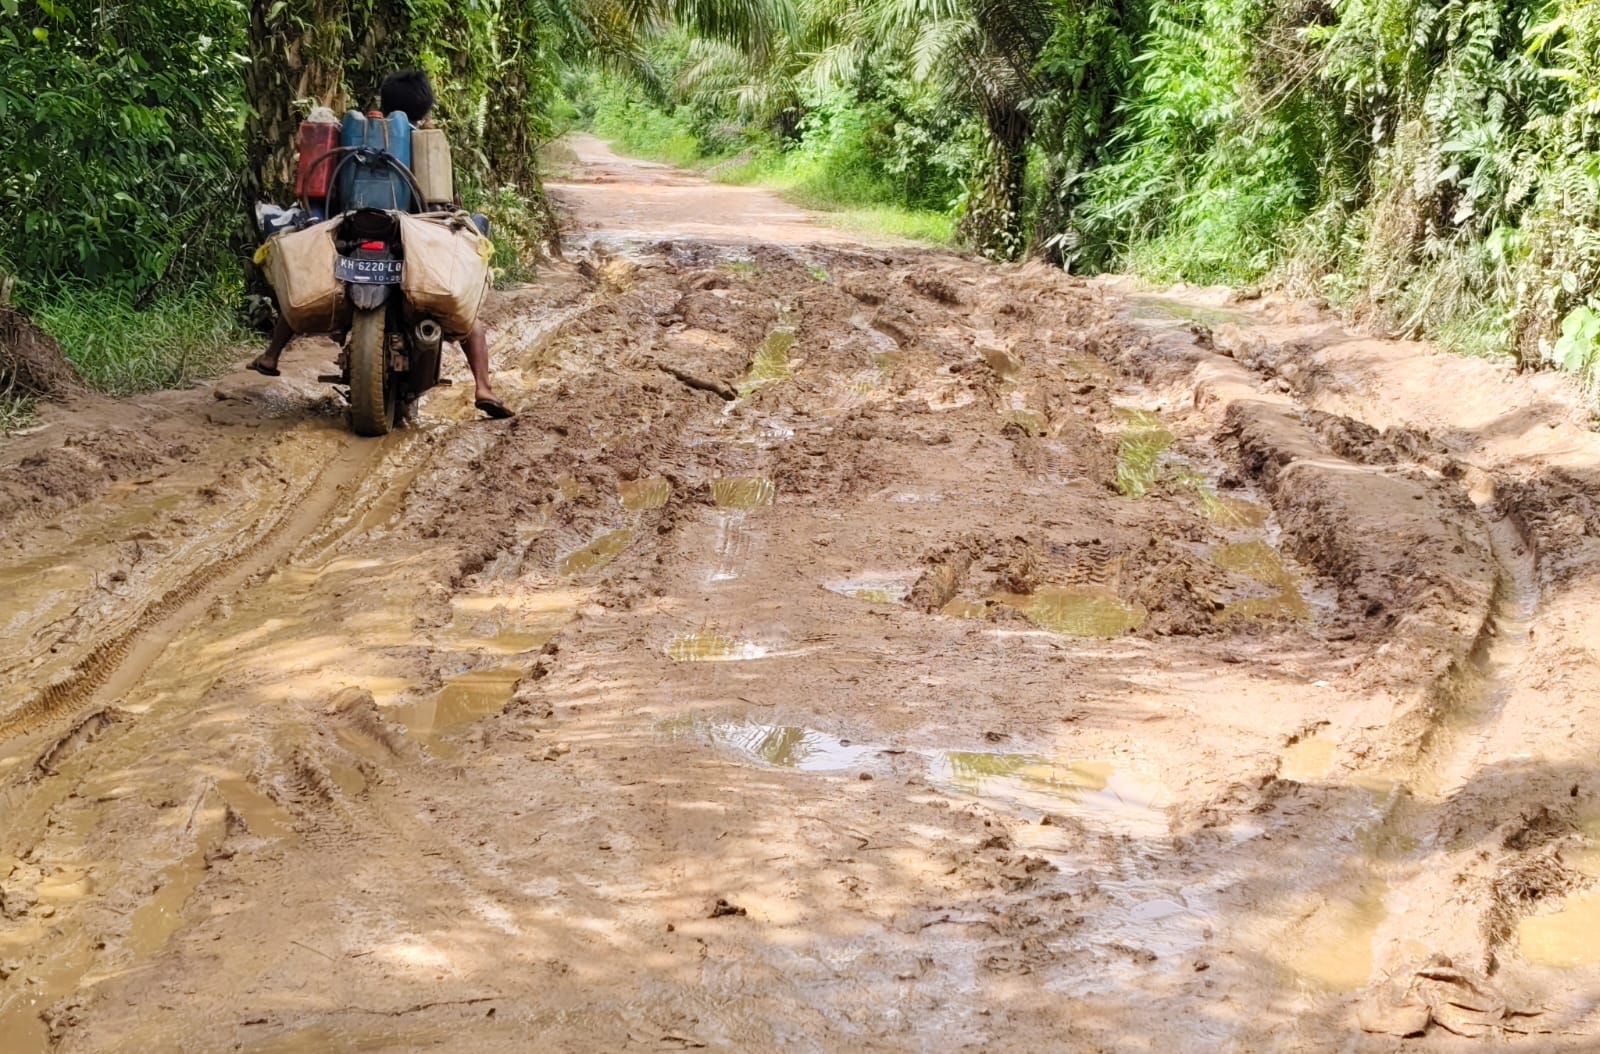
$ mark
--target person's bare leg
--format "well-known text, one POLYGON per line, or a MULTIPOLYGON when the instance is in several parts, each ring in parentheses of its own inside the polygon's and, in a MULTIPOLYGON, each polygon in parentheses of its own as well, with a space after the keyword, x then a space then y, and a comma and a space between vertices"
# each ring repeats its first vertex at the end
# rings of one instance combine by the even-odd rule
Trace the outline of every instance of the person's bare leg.
POLYGON ((509 417, 514 415, 495 394, 489 375, 489 361, 486 331, 480 322, 475 325, 462 345, 475 385, 475 406, 492 417, 501 418, 509 417))
POLYGON ((279 360, 283 351, 296 335, 284 318, 280 315, 277 319, 268 347, 264 352, 249 364, 248 368, 268 376, 277 376, 279 372, 279 360))

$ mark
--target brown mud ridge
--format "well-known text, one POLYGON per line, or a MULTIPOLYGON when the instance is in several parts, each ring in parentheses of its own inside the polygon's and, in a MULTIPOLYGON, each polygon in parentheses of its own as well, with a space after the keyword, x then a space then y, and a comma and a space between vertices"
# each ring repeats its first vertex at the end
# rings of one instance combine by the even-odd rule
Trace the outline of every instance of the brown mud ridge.
MULTIPOLYGON (((603 198, 576 196, 571 262, 495 303, 494 352, 517 421, 473 422, 465 385, 429 397, 420 426, 377 443, 350 438, 316 375, 326 346, 293 348, 285 381, 233 374, 206 390, 46 414, 44 430, 0 444, 0 930, 0 1046, 11 1051, 220 1050, 553 1050, 681 1049, 1190 1051, 1591 1050, 1600 1039, 1600 773, 1595 772, 1600 448, 1562 386, 1399 344, 1356 340, 1291 306, 1138 291, 904 247, 692 238, 649 209, 608 230, 603 198)), ((584 143, 587 185, 690 209, 692 178, 630 165, 584 143)))

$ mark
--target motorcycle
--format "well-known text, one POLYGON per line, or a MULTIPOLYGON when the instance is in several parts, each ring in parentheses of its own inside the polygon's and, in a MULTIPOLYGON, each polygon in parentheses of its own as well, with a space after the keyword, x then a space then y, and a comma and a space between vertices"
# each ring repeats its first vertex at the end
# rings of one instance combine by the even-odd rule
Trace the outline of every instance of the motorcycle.
POLYGON ((405 422, 424 393, 449 383, 441 378, 441 344, 470 332, 489 283, 487 223, 439 200, 450 179, 434 170, 420 181, 409 165, 411 128, 402 113, 385 117, 350 112, 341 131, 309 122, 319 143, 315 158, 302 157, 299 207, 288 211, 272 208, 263 229, 269 238, 257 260, 265 263, 283 318, 296 333, 335 333, 342 346, 337 372, 318 379, 345 387, 353 430, 361 436, 380 437, 405 422), (333 146, 336 132, 350 145, 333 146))
POLYGON ((398 219, 387 210, 359 209, 346 214, 336 238, 335 278, 344 285, 351 316, 340 359, 341 373, 320 377, 321 381, 348 387, 351 425, 360 436, 380 437, 401 424, 424 393, 441 384, 441 350, 445 332, 437 320, 427 317, 415 318, 400 289, 405 265, 405 254, 398 219))

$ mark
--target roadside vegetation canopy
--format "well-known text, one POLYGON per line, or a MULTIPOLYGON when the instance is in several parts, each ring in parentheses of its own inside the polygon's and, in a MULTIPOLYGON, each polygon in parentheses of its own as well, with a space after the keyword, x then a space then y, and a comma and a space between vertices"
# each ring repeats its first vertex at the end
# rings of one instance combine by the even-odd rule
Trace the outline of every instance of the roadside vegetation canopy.
MULTIPOLYGON (((772 181, 807 205, 863 210, 885 228, 961 242, 999 259, 1035 254, 1077 271, 1128 270, 1159 281, 1279 285, 1389 330, 1593 375, 1600 338, 1600 9, 1582 0, 617 0, 535 0, 458 4, 434 0, 206 0, 121 5, 77 0, 0 0, 0 269, 18 278, 17 301, 60 330, 108 296, 136 313, 166 302, 226 319, 242 288, 249 201, 286 194, 293 127, 312 104, 365 102, 386 69, 417 64, 436 79, 470 203, 497 213, 508 248, 498 265, 521 277, 551 225, 538 182, 538 148, 574 122, 590 123, 634 152, 715 166, 724 178, 772 181)), ((175 379, 159 369, 134 385, 175 379)))

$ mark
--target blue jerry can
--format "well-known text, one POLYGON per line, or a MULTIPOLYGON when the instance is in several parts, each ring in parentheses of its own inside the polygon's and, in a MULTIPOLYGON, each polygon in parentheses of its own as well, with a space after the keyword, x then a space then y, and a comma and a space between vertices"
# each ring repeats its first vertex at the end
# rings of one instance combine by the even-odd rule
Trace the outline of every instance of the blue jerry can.
MULTIPOLYGON (((365 163, 351 159, 342 169, 339 179, 339 208, 346 210, 360 208, 412 211, 413 196, 409 185, 402 174, 385 162, 365 163)), ((397 112, 385 117, 363 114, 352 109, 344 115, 341 132, 341 146, 347 148, 364 148, 387 153, 409 169, 412 163, 411 124, 405 113, 397 112)))

